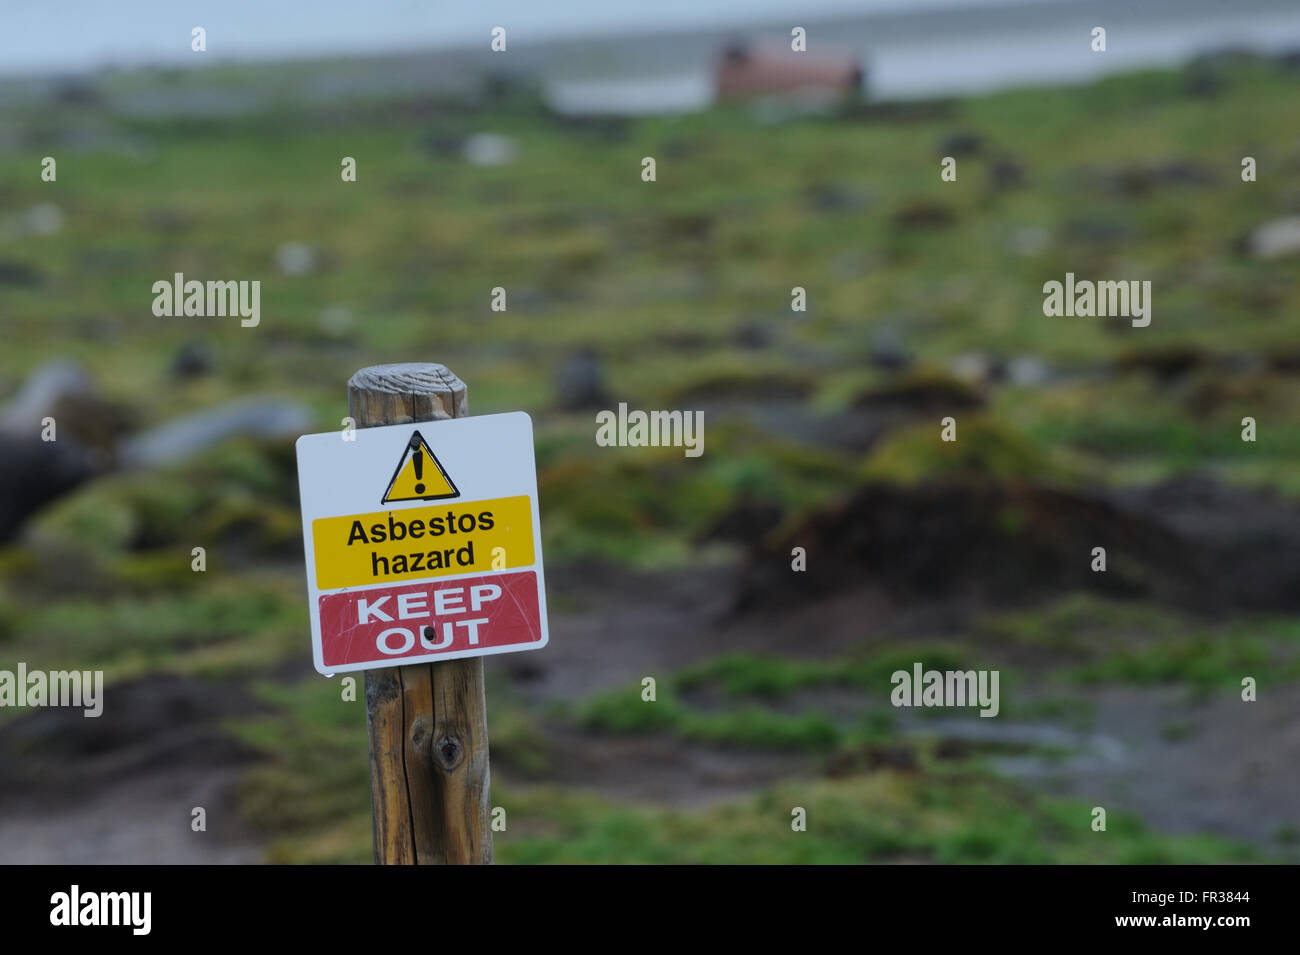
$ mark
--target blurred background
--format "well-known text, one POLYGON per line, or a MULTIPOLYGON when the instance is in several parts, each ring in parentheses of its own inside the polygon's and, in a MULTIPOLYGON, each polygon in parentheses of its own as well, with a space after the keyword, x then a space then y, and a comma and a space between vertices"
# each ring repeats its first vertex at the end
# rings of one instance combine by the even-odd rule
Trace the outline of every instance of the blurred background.
POLYGON ((552 634, 545 651, 487 659, 494 805, 508 809, 499 862, 1294 862, 1300 854, 1300 469, 1300 326, 1300 10, 1269 0, 1116 2, 666 0, 636 11, 600 2, 348 5, 102 3, 6 4, 0 34, 0 668, 104 670, 104 716, 59 709, 0 709, 0 862, 367 862, 371 851, 364 706, 311 668, 293 438, 342 426, 349 375, 373 362, 442 361, 468 383, 472 414, 525 409, 535 422, 552 634), (913 666, 1001 671, 1001 713, 890 707, 890 673, 913 666), (1152 281, 1152 322, 1044 317, 1042 284, 1078 278, 1152 281), (595 411, 629 407, 704 411, 705 450, 596 447, 595 411), (153 282, 196 279, 261 281, 261 319, 155 317, 153 282), (939 419, 952 415, 958 442, 939 442, 939 419), (789 53, 794 26, 807 30, 807 53, 789 53), (792 807, 808 810, 808 832, 791 832, 792 807), (1089 571, 1095 546, 1107 548, 1107 573, 1089 571), (1107 808, 1107 832, 1091 831, 1092 806, 1107 808), (656 157, 657 182, 641 181, 642 157, 656 157), (43 417, 57 419, 57 442, 40 441, 43 417), (342 157, 356 158, 356 182, 340 180, 342 157), (1241 702, 1243 678, 1258 681, 1258 701, 1241 702), (207 809, 207 832, 190 831, 195 806, 207 809), (1107 52, 1092 51, 1092 27, 1107 29, 1107 52), (495 26, 506 28, 506 52, 488 49, 495 26))

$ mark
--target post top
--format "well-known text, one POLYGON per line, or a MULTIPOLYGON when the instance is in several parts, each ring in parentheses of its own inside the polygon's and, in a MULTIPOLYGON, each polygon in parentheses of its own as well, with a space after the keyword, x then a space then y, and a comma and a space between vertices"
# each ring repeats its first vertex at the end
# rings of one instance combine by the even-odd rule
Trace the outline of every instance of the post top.
POLYGON ((405 395, 464 394, 468 387, 443 364, 428 362, 404 362, 368 366, 357 371, 348 382, 349 390, 362 390, 405 395))

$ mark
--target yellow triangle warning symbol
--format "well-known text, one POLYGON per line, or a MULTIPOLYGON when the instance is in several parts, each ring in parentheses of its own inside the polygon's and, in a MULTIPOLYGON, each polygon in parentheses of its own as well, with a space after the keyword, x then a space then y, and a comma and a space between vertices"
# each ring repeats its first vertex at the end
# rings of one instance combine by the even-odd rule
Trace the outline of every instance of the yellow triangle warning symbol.
POLYGON ((434 500, 458 497, 460 493, 418 430, 412 434, 386 490, 380 504, 417 500, 434 500))

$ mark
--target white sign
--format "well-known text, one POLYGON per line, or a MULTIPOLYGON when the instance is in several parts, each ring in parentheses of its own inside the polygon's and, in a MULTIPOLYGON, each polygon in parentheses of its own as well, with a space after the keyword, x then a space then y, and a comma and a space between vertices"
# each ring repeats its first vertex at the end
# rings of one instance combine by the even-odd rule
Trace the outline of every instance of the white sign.
POLYGON ((535 649, 547 645, 548 632, 531 418, 523 412, 500 414, 302 436, 296 443, 315 668, 325 674, 535 649))

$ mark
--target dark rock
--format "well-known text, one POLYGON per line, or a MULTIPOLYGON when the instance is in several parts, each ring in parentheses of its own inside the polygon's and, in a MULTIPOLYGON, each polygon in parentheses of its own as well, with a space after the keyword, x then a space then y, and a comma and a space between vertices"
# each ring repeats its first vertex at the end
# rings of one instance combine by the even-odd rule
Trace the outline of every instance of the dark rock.
POLYGON ((659 333, 652 338, 652 342, 657 347, 677 351, 697 351, 710 347, 713 341, 710 336, 702 332, 686 330, 659 333))
POLYGON ((934 752, 935 758, 942 760, 960 760, 968 758, 972 755, 974 747, 971 745, 970 741, 955 737, 946 737, 937 743, 934 752))
POLYGON ((1186 66, 1183 85, 1188 94, 1198 97, 1215 97, 1227 87, 1229 73, 1265 62, 1265 58, 1255 51, 1245 47, 1223 47, 1208 50, 1194 57, 1186 66))
POLYGON ((63 437, 51 442, 41 441, 38 432, 22 436, 0 431, 0 446, 4 447, 0 459, 0 542, 12 538, 28 517, 46 504, 76 487, 100 472, 102 468, 95 456, 73 437, 63 437))
POLYGON ((1008 157, 1003 157, 994 161, 990 166, 988 172, 988 180, 990 188, 1000 191, 1018 188, 1024 185, 1026 178, 1023 166, 1008 157))
POLYGON ((1183 85, 1185 91, 1191 96, 1198 98, 1212 98, 1218 96, 1227 84, 1220 69, 1205 63, 1191 63, 1187 68, 1184 74, 1183 85))
POLYGON ((102 101, 102 97, 96 87, 88 81, 78 78, 69 77, 61 79, 57 82, 53 92, 55 101, 61 105, 74 106, 92 106, 99 105, 102 101))
POLYGON ((666 242, 689 241, 706 241, 712 237, 715 221, 712 215, 697 213, 668 214, 659 220, 657 231, 660 240, 666 242))
POLYGON ((914 201, 903 206, 892 215, 892 222, 895 228, 906 231, 916 229, 939 228, 950 226, 956 222, 956 215, 949 206, 929 201, 914 201))
POLYGON ((1207 167, 1189 160, 1172 160, 1154 166, 1151 170, 1152 179, 1158 184, 1171 185, 1187 185, 1191 186, 1212 185, 1216 182, 1218 177, 1207 167))
POLYGON ((746 321, 738 326, 733 335, 733 340, 737 346, 749 350, 761 350, 772 344, 773 338, 771 331, 766 325, 758 321, 746 321))
POLYGON ((1125 371, 1145 371, 1150 372, 1163 382, 1171 381, 1195 369, 1207 366, 1210 362, 1212 356, 1201 350, 1190 347, 1170 347, 1159 349, 1146 349, 1130 352, 1120 356, 1115 363, 1118 370, 1125 371))
POLYGON ((78 268, 85 271, 112 272, 126 272, 139 267, 141 260, 133 253, 124 249, 89 248, 78 251, 76 258, 78 268))
POLYGON ((0 285, 8 285, 31 288, 38 287, 43 283, 43 275, 36 267, 26 263, 9 260, 0 260, 0 285))
POLYGON ((898 371, 907 368, 912 362, 912 357, 905 347, 902 337, 896 328, 887 327, 873 330, 870 337, 869 352, 869 360, 873 366, 890 371, 898 371))
POLYGON ((551 119, 567 132, 603 143, 621 143, 629 139, 631 134, 632 121, 629 117, 601 115, 570 114, 551 112, 551 119))
POLYGON ((544 309, 552 303, 552 296, 542 289, 531 286, 522 286, 516 289, 511 289, 508 301, 511 309, 523 312, 536 312, 544 309))
POLYGON ((1189 187, 1213 185, 1216 180, 1215 175, 1205 167, 1190 160, 1172 160, 1152 165, 1131 165, 1103 174, 1107 186, 1115 193, 1125 196, 1143 196, 1163 186, 1178 186, 1189 187))
POLYGON ((511 98, 528 94, 530 89, 526 82, 520 77, 508 73, 497 71, 491 71, 483 77, 481 88, 482 97, 486 102, 499 104, 511 98))
POLYGON ((729 510, 702 534, 700 540, 706 542, 715 540, 737 542, 753 548, 781 519, 785 511, 779 504, 758 500, 748 500, 740 503, 729 510))
POLYGON ((1300 351, 1289 351, 1273 355, 1268 358, 1268 364, 1274 369, 1284 373, 1293 373, 1300 372, 1300 351))
POLYGON ((814 184, 806 190, 807 201, 817 211, 823 213, 835 213, 857 211, 870 205, 870 195, 865 191, 844 186, 829 184, 814 184))
POLYGON ((678 137, 672 137, 661 144, 658 152, 667 158, 677 160, 689 159, 699 153, 700 147, 698 140, 678 137))
POLYGON ((978 408, 984 404, 978 391, 955 379, 935 377, 916 377, 865 392, 853 400, 850 407, 855 410, 869 410, 882 413, 889 411, 917 414, 930 414, 978 408))
POLYGON ((460 157, 463 146, 463 137, 436 132, 430 132, 419 139, 419 147, 428 155, 435 158, 447 159, 460 157))
POLYGON ((189 230, 194 225, 194 216, 186 211, 173 208, 156 208, 148 211, 145 215, 145 223, 149 228, 160 232, 174 234, 189 230))
POLYGON ((812 392, 814 386, 811 380, 804 372, 792 371, 755 374, 744 372, 723 372, 705 375, 673 392, 673 400, 692 402, 769 402, 802 401, 812 392))
POLYGON ((1188 62, 1183 72, 1182 87, 1188 95, 1198 98, 1214 98, 1223 92, 1228 84, 1228 72, 1256 58, 1250 51, 1225 49, 1207 51, 1198 55, 1188 62))
POLYGON ((959 132, 945 136, 938 145, 938 156, 943 157, 957 157, 978 155, 982 149, 984 144, 983 137, 978 134, 969 132, 959 132))
POLYGON ((1300 603, 1297 570, 1300 565, 1300 509, 1271 491, 1239 489, 1223 485, 1203 476, 1188 476, 1148 487, 1136 487, 1117 492, 1116 499, 1126 510, 1169 529, 1186 542, 1198 571, 1187 574, 1187 601, 1193 607, 1209 609, 1235 608, 1294 611, 1300 603))
POLYGON ((518 662, 507 666, 507 672, 511 680, 518 683, 533 683, 547 676, 547 668, 532 662, 518 662))
POLYGON ((193 378, 205 375, 212 371, 213 365, 210 349, 202 343, 190 342, 181 346, 174 356, 171 367, 171 375, 180 378, 193 378))
POLYGON ((610 398, 606 387, 602 367, 598 356, 592 349, 583 349, 572 356, 560 372, 557 387, 557 406, 563 410, 603 409, 609 406, 610 398))
POLYGON ((907 772, 915 771, 920 767, 915 751, 907 745, 890 745, 869 744, 837 752, 828 757, 825 772, 830 778, 841 778, 859 775, 865 772, 888 770, 907 772))

